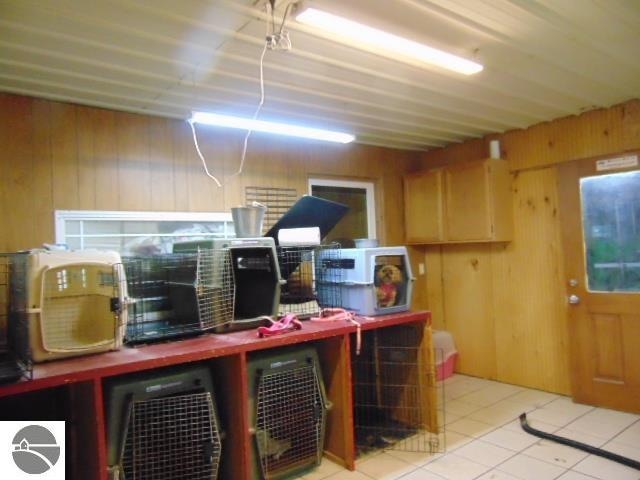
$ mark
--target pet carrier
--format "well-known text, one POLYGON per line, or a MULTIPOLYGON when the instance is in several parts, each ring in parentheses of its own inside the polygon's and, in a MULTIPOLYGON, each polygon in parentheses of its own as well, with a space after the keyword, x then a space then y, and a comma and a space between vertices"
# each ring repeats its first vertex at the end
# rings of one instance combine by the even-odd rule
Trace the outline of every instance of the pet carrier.
POLYGON ((213 480, 217 478, 222 448, 222 434, 217 414, 213 385, 209 369, 201 365, 148 372, 121 377, 107 381, 105 387, 106 408, 108 421, 108 459, 110 480, 213 480))
POLYGON ((334 267, 340 258, 340 244, 335 243, 327 245, 296 247, 297 246, 285 247, 281 246, 277 247, 280 270, 285 282, 281 289, 279 312, 279 317, 292 313, 303 319, 319 314, 321 308, 331 308, 340 306, 340 280, 341 270, 334 267))
POLYGON ((201 248, 212 248, 216 250, 225 250, 229 252, 234 290, 233 317, 230 321, 215 327, 214 332, 221 333, 245 329, 255 328, 266 323, 260 316, 277 316, 282 281, 280 275, 274 241, 270 238, 245 238, 241 239, 218 239, 176 243, 173 248, 173 252, 193 252, 201 248))
POLYGON ((87 250, 83 251, 52 251, 36 250, 26 254, 13 256, 10 280, 11 288, 11 301, 10 324, 18 330, 26 324, 27 340, 18 344, 21 356, 29 356, 34 362, 38 362, 117 349, 121 346, 127 318, 127 294, 126 283, 119 254, 115 252, 87 250))
POLYGON ((293 347, 280 349, 275 351, 257 353, 251 356, 248 366, 249 394, 249 417, 254 439, 252 453, 252 478, 281 479, 298 475, 319 465, 322 457, 327 412, 329 404, 326 398, 320 367, 316 351, 312 348, 293 347))
POLYGON ((364 454, 376 449, 389 449, 433 453, 444 450, 443 430, 438 424, 439 409, 443 409, 443 404, 437 402, 437 389, 435 363, 429 340, 430 331, 421 324, 388 327, 365 332, 362 336, 361 354, 352 356, 355 436, 358 454, 364 454))
POLYGON ((228 250, 198 249, 194 252, 187 252, 140 257, 126 257, 124 261, 129 292, 133 300, 130 306, 126 338, 127 343, 146 342, 171 337, 203 332, 221 326, 233 319, 234 282, 230 256, 228 250))
MULTIPOLYGON (((378 248, 364 248, 342 249, 340 253, 341 259, 337 262, 332 263, 337 267, 325 269, 319 277, 319 281, 331 281, 331 277, 339 277, 342 307, 362 315, 380 315, 409 310, 411 303, 414 278, 412 274, 408 254, 406 247, 380 247, 378 248), (339 274, 334 270, 341 270, 339 274)), ((329 251, 323 251, 320 258, 325 258, 330 255, 329 251)))
POLYGON ((12 260, 17 254, 0 254, 0 383, 15 381, 23 377, 31 379, 32 369, 27 339, 27 326, 25 321, 15 321, 9 324, 11 299, 10 288, 10 270, 15 267, 12 260))

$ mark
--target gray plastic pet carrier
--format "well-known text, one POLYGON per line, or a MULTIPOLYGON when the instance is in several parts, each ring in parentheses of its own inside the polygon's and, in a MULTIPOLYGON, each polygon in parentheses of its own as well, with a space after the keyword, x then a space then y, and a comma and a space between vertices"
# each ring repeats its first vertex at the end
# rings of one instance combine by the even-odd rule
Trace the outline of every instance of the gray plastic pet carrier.
POLYGON ((159 370, 116 378, 105 383, 106 408, 108 421, 108 459, 110 480, 215 480, 218 475, 222 451, 222 434, 216 408, 216 402, 210 373, 207 367, 196 366, 159 370))

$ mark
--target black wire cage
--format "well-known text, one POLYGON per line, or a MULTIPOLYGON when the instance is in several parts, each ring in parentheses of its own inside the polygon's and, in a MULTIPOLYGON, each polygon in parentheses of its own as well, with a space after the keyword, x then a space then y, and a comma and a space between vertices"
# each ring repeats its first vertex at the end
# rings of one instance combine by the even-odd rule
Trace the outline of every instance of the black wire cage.
POLYGON ((281 288, 279 311, 279 317, 291 313, 303 319, 318 315, 322 308, 332 308, 341 306, 341 284, 342 271, 334 266, 340 262, 340 246, 337 242, 325 245, 313 246, 290 246, 277 248, 280 270, 284 283, 281 288))
POLYGON ((235 288, 229 250, 217 249, 198 249, 197 251, 137 257, 125 257, 123 261, 125 269, 130 300, 126 339, 128 343, 148 342, 173 337, 201 333, 228 323, 233 320, 235 288))
POLYGON ((105 385, 106 410, 108 414, 108 460, 110 480, 214 480, 218 477, 222 454, 223 434, 220 425, 211 375, 207 366, 195 366, 172 368, 110 379, 105 385))
POLYGON ((431 330, 420 323, 407 325, 395 326, 363 332, 359 356, 352 347, 352 366, 354 391, 354 418, 357 453, 362 455, 381 449, 433 453, 444 451, 443 404, 438 398, 440 390, 437 382, 434 350, 429 349, 431 330))
POLYGON ((11 315, 11 310, 20 298, 25 298, 25 292, 20 292, 20 285, 10 281, 13 275, 24 275, 23 263, 13 261, 17 256, 26 254, 7 254, 0 254, 0 379, 0 383, 6 383, 18 380, 22 378, 32 379, 33 367, 30 353, 26 317, 11 315))
POLYGON ((252 478, 259 479, 277 480, 301 475, 319 465, 322 458, 327 414, 330 404, 327 400, 318 357, 314 347, 290 347, 264 353, 256 353, 250 357, 248 365, 249 397, 249 416, 254 439, 252 454, 252 478))

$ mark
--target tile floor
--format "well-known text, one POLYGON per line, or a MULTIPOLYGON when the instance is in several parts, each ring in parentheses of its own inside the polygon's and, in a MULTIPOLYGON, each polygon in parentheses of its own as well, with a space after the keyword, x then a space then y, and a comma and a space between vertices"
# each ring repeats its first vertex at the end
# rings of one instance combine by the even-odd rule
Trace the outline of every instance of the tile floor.
POLYGON ((606 449, 640 461, 640 416, 573 403, 570 398, 544 392, 461 375, 455 375, 444 382, 444 422, 446 426, 446 452, 432 455, 423 453, 382 451, 358 460, 355 471, 351 472, 325 459, 319 468, 302 478, 308 480, 393 480, 490 480, 640 480, 640 472, 617 463, 565 446, 527 434, 521 428, 517 419, 520 413, 526 412, 530 423, 533 427, 606 449))

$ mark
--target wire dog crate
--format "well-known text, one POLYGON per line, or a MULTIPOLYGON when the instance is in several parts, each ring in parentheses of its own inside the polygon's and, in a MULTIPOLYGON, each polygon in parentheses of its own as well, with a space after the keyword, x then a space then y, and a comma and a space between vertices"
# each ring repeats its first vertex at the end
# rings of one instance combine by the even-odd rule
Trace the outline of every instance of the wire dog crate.
POLYGON ((362 336, 362 346, 360 355, 352 355, 352 364, 354 391, 354 418, 357 450, 359 456, 380 449, 433 453, 444 451, 444 432, 441 423, 443 416, 443 403, 437 401, 439 389, 436 380, 436 366, 433 354, 429 347, 431 331, 421 324, 396 326, 364 332, 362 336))
POLYGON ((340 261, 340 245, 336 243, 331 244, 311 247, 278 247, 278 261, 283 279, 286 283, 281 287, 279 311, 279 317, 293 312, 300 318, 308 318, 319 313, 321 308, 341 307, 341 287, 340 283, 342 270, 332 267, 340 261))
POLYGON ((11 315, 11 275, 20 263, 17 264, 11 260, 17 255, 24 254, 0 254, 0 375, 0 383, 15 381, 21 378, 31 379, 33 368, 28 342, 28 328, 24 317, 15 317, 11 315))
POLYGON ((126 257, 124 261, 129 293, 132 298, 132 304, 129 308, 129 317, 126 339, 128 343, 146 342, 171 337, 203 332, 223 325, 233 320, 235 287, 231 265, 231 258, 228 250, 198 249, 193 252, 175 253, 141 257, 126 257))
POLYGON ((210 373, 206 367, 191 367, 122 378, 109 382, 106 388, 107 407, 109 414, 108 436, 109 444, 109 480, 212 480, 217 479, 222 453, 222 434, 218 418, 210 373))
POLYGON ((278 305, 282 280, 278 265, 275 244, 273 238, 257 237, 259 238, 215 239, 174 243, 173 252, 191 252, 196 251, 200 248, 210 248, 227 251, 230 257, 232 278, 234 291, 233 296, 234 307, 232 320, 216 327, 213 332, 220 333, 256 328, 267 323, 263 316, 276 316, 278 312, 278 305))
POLYGON ((322 380, 318 358, 315 349, 295 347, 276 351, 268 354, 256 354, 249 362, 250 417, 255 437, 253 453, 253 478, 280 479, 300 474, 319 465, 322 457, 326 419, 326 412, 329 407, 322 380))

